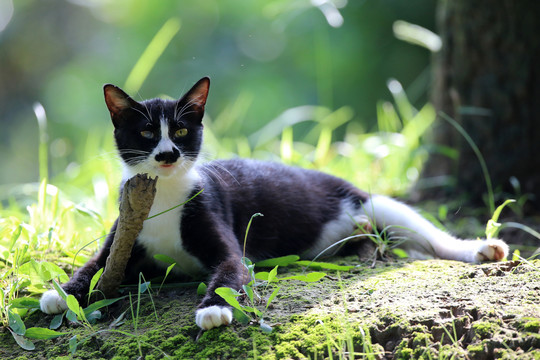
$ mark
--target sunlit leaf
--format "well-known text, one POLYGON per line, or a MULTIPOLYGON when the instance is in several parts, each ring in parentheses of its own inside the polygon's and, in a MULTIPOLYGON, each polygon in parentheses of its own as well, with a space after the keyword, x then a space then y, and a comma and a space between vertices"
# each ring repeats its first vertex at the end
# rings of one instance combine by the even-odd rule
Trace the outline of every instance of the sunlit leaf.
POLYGON ((51 262, 41 262, 41 267, 42 271, 46 271, 47 276, 41 278, 44 282, 52 280, 54 278, 59 278, 61 282, 67 282, 69 279, 68 275, 66 274, 64 270, 57 265, 51 262))
POLYGON ((400 258, 408 258, 408 255, 406 251, 400 248, 393 248, 392 251, 393 254, 400 258))
POLYGON ((234 308, 240 310, 242 310, 242 306, 238 303, 237 297, 241 295, 241 294, 234 290, 230 288, 226 287, 220 287, 215 290, 215 293, 221 297, 230 305, 234 308))
POLYGON ((176 260, 171 257, 168 256, 163 254, 155 254, 154 257, 155 260, 161 261, 168 264, 175 264, 176 262, 176 260))
POLYGON ((66 303, 69 309, 78 316, 80 316, 80 306, 78 300, 73 295, 69 294, 66 298, 66 303))
POLYGON ((255 274, 255 278, 256 280, 267 281, 269 277, 269 272, 260 271, 255 274))
POLYGON ((172 270, 176 265, 176 263, 174 263, 172 264, 167 267, 165 277, 167 277, 172 270))
POLYGON ((32 328, 28 328, 25 334, 26 337, 34 339, 50 339, 58 337, 66 334, 68 333, 62 332, 58 332, 47 328, 37 327, 30 327, 32 328))
POLYGON ((251 302, 252 303, 253 303, 254 295, 253 288, 251 286, 247 285, 242 285, 242 287, 248 297, 251 302))
POLYGON ((91 280, 89 289, 89 293, 93 293, 92 292, 97 284, 104 270, 104 268, 100 268, 94 275, 91 280))
POLYGON ((286 266, 291 264, 299 260, 301 258, 297 255, 289 255, 287 256, 279 257, 271 259, 260 261, 256 263, 256 267, 274 267, 278 265, 281 266, 286 266))
POLYGON ((500 229, 501 225, 498 221, 500 215, 503 209, 509 204, 515 202, 515 200, 513 199, 508 199, 495 210, 492 217, 487 223, 486 227, 486 231, 485 231, 487 239, 491 239, 497 236, 498 233, 500 229))
POLYGON ((24 297, 20 297, 22 298, 17 298, 12 300, 10 303, 10 307, 15 308, 25 308, 29 309, 38 308, 40 307, 38 299, 34 298, 24 297))
POLYGON ((125 297, 117 297, 119 298, 107 299, 103 299, 95 302, 91 304, 83 310, 85 314, 85 315, 89 315, 95 311, 108 306, 124 298, 125 297))
POLYGON ((277 271, 279 266, 277 265, 269 272, 267 280, 269 284, 275 279, 277 275, 277 271))
POLYGON ((202 282, 198 285, 197 290, 197 295, 202 296, 206 295, 207 289, 207 285, 203 282, 202 282))
POLYGON ((255 307, 249 306, 242 306, 242 311, 250 313, 254 313, 257 317, 261 317, 262 316, 262 312, 255 307))
POLYGON ((273 300, 277 295, 280 289, 279 287, 276 287, 273 291, 271 295, 269 297, 267 301, 266 308, 267 309, 269 305, 270 305, 273 300))
POLYGON ((314 268, 329 270, 348 271, 354 268, 356 266, 350 266, 340 265, 329 263, 324 262, 306 261, 297 261, 293 263, 301 266, 305 266, 309 267, 314 268))
POLYGON ((303 275, 298 275, 290 276, 282 278, 279 278, 280 281, 287 280, 297 280, 307 282, 316 282, 320 280, 327 275, 326 273, 318 272, 314 272, 303 275))

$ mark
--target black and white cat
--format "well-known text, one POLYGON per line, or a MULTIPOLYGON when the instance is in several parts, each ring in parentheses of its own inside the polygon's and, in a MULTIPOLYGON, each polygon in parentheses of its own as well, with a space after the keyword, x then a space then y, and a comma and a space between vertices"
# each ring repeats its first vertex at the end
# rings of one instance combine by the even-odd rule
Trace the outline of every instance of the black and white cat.
MULTIPOLYGON (((253 260, 296 254, 308 259, 315 257, 333 244, 355 232, 359 223, 369 223, 378 228, 393 226, 392 236, 406 237, 405 247, 431 253, 440 258, 469 262, 498 261, 508 256, 508 246, 501 240, 460 240, 440 230, 407 206, 388 197, 367 194, 346 181, 320 172, 290 167, 275 163, 236 159, 198 163, 197 158, 201 147, 203 127, 202 122, 210 81, 203 77, 178 101, 155 99, 137 102, 115 85, 104 86, 105 100, 111 115, 117 147, 124 166, 123 182, 139 173, 146 173, 153 177, 158 176, 157 193, 149 215, 157 214, 184 202, 202 189, 202 193, 186 204, 146 221, 134 247, 126 272, 127 279, 137 276, 139 272, 157 270, 152 255, 165 254, 176 260, 178 272, 191 275, 207 271, 210 277, 207 293, 196 311, 195 321, 202 330, 229 324, 232 320, 231 308, 213 290, 223 286, 240 289, 243 281, 243 242, 248 222, 253 214, 261 213, 265 216, 254 218, 246 243, 246 256, 253 260)), ((81 302, 88 291, 91 278, 105 264, 116 228, 115 224, 100 252, 79 270, 63 287, 66 292, 75 295, 81 302)), ((68 308, 55 289, 45 292, 40 301, 41 310, 47 314, 59 313, 68 308)))

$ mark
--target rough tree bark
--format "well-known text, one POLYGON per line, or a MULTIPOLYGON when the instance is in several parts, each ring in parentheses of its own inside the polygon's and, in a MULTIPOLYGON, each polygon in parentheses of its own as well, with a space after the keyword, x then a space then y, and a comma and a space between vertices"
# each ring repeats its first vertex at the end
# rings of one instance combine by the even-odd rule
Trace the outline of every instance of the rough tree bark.
POLYGON ((120 205, 118 222, 112 245, 110 250, 110 254, 107 259, 104 271, 97 285, 97 290, 105 295, 106 298, 118 297, 118 288, 124 278, 126 266, 130 257, 135 240, 142 229, 144 220, 147 219, 150 210, 155 196, 157 179, 148 178, 146 174, 138 174, 126 182, 123 188, 120 205))
MULTIPOLYGON (((447 114, 458 122, 472 138, 486 160, 495 191, 513 191, 509 181, 513 176, 519 181, 522 191, 535 195, 535 201, 529 203, 529 210, 537 211, 540 199, 540 90, 540 42, 537 37, 540 30, 540 2, 533 0, 510 1, 504 0, 439 0, 437 22, 443 45, 442 49, 434 58, 434 84, 432 99, 437 109, 447 114)), ((472 149, 462 136, 448 123, 440 119, 433 133, 434 143, 458 150, 458 160, 434 154, 428 161, 423 172, 423 178, 431 178, 443 175, 452 175, 457 181, 450 188, 452 197, 457 193, 465 194, 473 202, 479 203, 486 192, 486 186, 479 162, 472 149)), ((430 196, 430 191, 420 190, 425 195, 430 196)))

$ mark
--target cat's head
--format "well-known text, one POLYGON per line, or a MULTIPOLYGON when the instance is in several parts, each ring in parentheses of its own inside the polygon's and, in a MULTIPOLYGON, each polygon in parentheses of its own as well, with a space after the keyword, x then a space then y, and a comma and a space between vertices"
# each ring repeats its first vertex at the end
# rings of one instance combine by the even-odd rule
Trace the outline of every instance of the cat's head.
POLYGON ((180 173, 187 173, 195 162, 199 153, 202 141, 202 120, 210 83, 209 78, 205 77, 200 80, 182 97, 178 101, 154 99, 137 102, 119 88, 110 84, 104 86, 105 101, 109 110, 114 127, 114 132, 117 148, 125 166, 126 175, 130 177, 138 173, 143 173, 164 178, 180 173))

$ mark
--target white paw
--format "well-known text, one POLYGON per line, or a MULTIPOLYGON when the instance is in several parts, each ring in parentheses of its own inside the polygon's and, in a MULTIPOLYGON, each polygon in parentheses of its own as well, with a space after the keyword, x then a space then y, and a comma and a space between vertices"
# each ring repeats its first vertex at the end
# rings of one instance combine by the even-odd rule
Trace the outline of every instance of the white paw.
POLYGON ((57 314, 62 312, 68 309, 66 302, 61 297, 56 290, 49 290, 43 294, 40 300, 40 305, 41 311, 47 314, 57 314))
POLYGON ((509 248, 507 244, 503 241, 498 239, 489 239, 482 242, 477 252, 476 257, 477 262, 494 261, 499 261, 507 257, 509 252, 509 248))
POLYGON ((200 328, 204 330, 208 330, 223 325, 229 325, 232 320, 232 312, 229 307, 215 306, 211 306, 209 307, 203 308, 196 311, 196 323, 200 328))

